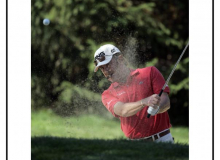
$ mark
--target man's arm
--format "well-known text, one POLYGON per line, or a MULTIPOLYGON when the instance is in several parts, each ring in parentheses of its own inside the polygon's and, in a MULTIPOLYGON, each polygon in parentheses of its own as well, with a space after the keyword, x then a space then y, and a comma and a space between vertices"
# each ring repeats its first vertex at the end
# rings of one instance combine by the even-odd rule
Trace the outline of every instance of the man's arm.
POLYGON ((162 93, 161 97, 160 97, 156 94, 153 95, 136 102, 122 103, 124 102, 117 102, 114 106, 114 113, 122 117, 127 117, 135 115, 138 112, 146 106, 150 106, 155 107, 159 105, 160 107, 160 109, 158 113, 162 113, 169 109, 170 107, 170 101, 167 93, 162 93))
POLYGON ((128 117, 134 115, 139 111, 144 108, 144 105, 142 103, 144 102, 138 101, 136 102, 132 102, 128 103, 118 102, 114 105, 114 113, 122 117, 128 117))
POLYGON ((156 114, 161 113, 162 113, 166 111, 170 108, 170 100, 168 94, 165 92, 163 92, 160 98, 160 103, 159 104, 160 108, 158 113, 156 114))

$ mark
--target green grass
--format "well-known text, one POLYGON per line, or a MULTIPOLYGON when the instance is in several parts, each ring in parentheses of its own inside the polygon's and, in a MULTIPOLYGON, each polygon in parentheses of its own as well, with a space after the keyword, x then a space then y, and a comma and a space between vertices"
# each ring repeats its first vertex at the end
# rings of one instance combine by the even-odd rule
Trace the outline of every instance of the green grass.
POLYGON ((146 160, 189 160, 188 132, 188 128, 184 127, 173 127, 171 131, 176 140, 175 144, 165 143, 159 143, 136 141, 130 141, 126 139, 121 130, 119 121, 106 119, 96 115, 83 115, 79 117, 62 118, 56 115, 50 110, 36 112, 32 112, 31 131, 32 136, 31 141, 31 159, 34 160, 102 160, 146 160))
MULTIPOLYGON (((42 110, 38 112, 32 112, 31 119, 31 133, 32 137, 41 136, 63 137, 70 138, 96 139, 103 139, 107 140, 114 139, 126 139, 126 138, 120 128, 120 122, 115 120, 111 120, 95 115, 84 115, 77 117, 63 118, 54 114, 51 110, 42 110)), ((188 136, 188 127, 172 127, 171 132, 174 138, 176 143, 188 144, 189 139, 188 136)))
POLYGON ((50 111, 42 111, 38 112, 32 112, 32 119, 31 123, 32 125, 31 132, 32 136, 46 136, 67 137, 75 138, 102 139, 109 139, 120 138, 124 137, 124 136, 120 128, 120 124, 116 121, 112 120, 107 120, 103 118, 93 115, 83 115, 79 117, 63 118, 59 116, 57 116, 50 111))
POLYGON ((172 135, 175 139, 175 143, 178 143, 189 144, 189 128, 187 127, 172 127, 171 129, 171 133, 172 135))

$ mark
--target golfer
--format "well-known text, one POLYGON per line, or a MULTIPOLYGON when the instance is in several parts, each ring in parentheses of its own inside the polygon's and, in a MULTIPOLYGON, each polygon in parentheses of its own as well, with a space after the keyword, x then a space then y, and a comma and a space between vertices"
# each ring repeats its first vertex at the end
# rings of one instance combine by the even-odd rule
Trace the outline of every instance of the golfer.
POLYGON ((120 119, 121 123, 121 128, 123 132, 126 137, 132 140, 154 141, 157 142, 169 142, 174 143, 173 138, 170 132, 171 125, 169 120, 169 116, 167 111, 170 107, 170 101, 168 96, 169 92, 168 85, 164 90, 160 98, 158 95, 160 93, 161 89, 165 83, 165 81, 161 73, 154 67, 150 67, 134 69, 129 68, 123 56, 118 48, 110 44, 101 46, 94 54, 95 61, 94 59, 95 67, 94 72, 100 69, 104 75, 111 83, 110 87, 102 93, 102 101, 104 105, 111 114, 116 117, 120 119), (150 105, 153 109, 150 118, 147 118, 148 109, 150 105))

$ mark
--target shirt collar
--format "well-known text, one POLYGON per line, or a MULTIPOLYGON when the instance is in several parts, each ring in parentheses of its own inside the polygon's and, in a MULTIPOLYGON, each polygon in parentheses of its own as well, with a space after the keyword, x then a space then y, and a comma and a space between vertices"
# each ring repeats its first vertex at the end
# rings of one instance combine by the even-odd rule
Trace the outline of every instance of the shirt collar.
MULTIPOLYGON (((130 75, 128 76, 126 84, 130 84, 132 80, 132 78, 138 75, 139 73, 140 72, 136 69, 130 69, 130 75)), ((116 82, 115 82, 111 84, 114 86, 112 87, 116 88, 120 86, 120 84, 116 82)))

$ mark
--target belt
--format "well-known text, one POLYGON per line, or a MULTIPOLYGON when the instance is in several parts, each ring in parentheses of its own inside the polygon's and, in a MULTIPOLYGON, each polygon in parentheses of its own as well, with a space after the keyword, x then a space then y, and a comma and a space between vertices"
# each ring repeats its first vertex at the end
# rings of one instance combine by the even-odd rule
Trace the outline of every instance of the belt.
POLYGON ((158 134, 155 134, 149 137, 137 139, 133 139, 131 140, 145 141, 154 141, 160 138, 161 137, 162 137, 170 133, 170 130, 169 129, 165 131, 158 134))

